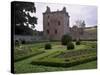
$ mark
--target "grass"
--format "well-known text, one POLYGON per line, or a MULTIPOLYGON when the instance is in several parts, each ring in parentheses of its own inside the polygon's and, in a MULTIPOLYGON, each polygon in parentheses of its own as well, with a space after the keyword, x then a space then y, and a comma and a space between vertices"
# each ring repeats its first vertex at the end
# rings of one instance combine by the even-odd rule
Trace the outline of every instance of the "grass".
POLYGON ((97 28, 92 28, 88 29, 85 29, 85 31, 93 33, 91 32, 97 32, 97 28))
POLYGON ((96 69, 97 68, 96 64, 97 66, 97 61, 93 61, 91 62, 87 62, 89 63, 82 64, 75 66, 69 68, 69 70, 75 70, 88 69, 96 69))
POLYGON ((76 66, 65 68, 61 67, 57 68, 59 67, 52 67, 37 65, 32 65, 27 62, 21 62, 23 61, 16 63, 15 66, 16 64, 15 72, 18 73, 26 73, 39 72, 46 72, 57 71, 61 71, 72 70, 76 70, 89 69, 96 69, 97 68, 96 64, 97 66, 97 61, 87 62, 89 63, 81 64, 76 66))
MULTIPOLYGON (((57 55, 61 53, 62 52, 67 52, 68 51, 69 53, 70 50, 67 50, 66 46, 64 46, 60 45, 60 42, 52 42, 51 45, 52 45, 52 49, 48 50, 45 50, 44 47, 45 43, 38 43, 34 44, 22 45, 23 46, 28 47, 32 49, 32 52, 40 50, 38 51, 46 51, 44 53, 29 57, 30 58, 24 59, 22 60, 14 63, 15 73, 22 73, 37 72, 45 72, 58 71, 73 70, 89 69, 91 69, 97 68, 97 67, 96 64, 97 66, 97 61, 94 61, 83 64, 78 65, 66 68, 61 67, 57 68, 59 67, 51 67, 38 65, 34 65, 30 64, 33 60, 40 59, 44 58, 44 57, 48 58, 49 57, 54 57, 54 54, 57 55)), ((77 50, 91 48, 90 45, 80 44, 82 45, 75 46, 75 49, 73 50, 77 50)), ((85 42, 87 44, 90 42, 85 42)), ((93 43, 92 41, 91 43, 93 43)), ((94 43, 96 43, 95 41, 94 43)))

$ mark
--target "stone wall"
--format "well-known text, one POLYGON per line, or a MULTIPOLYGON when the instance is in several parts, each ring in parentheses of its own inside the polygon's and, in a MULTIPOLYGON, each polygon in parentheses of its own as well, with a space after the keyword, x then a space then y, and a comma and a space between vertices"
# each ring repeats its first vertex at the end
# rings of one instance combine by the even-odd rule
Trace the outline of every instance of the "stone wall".
POLYGON ((34 36, 22 35, 14 35, 14 41, 18 40, 19 41, 23 41, 30 42, 39 41, 43 40, 43 36, 34 36))
POLYGON ((88 27, 84 28, 82 34, 79 34, 79 29, 77 27, 75 31, 75 28, 71 28, 71 30, 70 34, 75 41, 77 38, 78 38, 82 40, 97 40, 97 28, 92 27, 90 28, 87 29, 89 30, 86 30, 87 28, 88 27), (91 28, 94 28, 94 31, 89 31, 91 28))
POLYGON ((90 32, 84 31, 84 34, 80 36, 80 39, 85 40, 97 40, 97 32, 90 32))
MULTIPOLYGON (((52 12, 48 6, 47 9, 43 14, 43 27, 44 37, 49 40, 61 40, 61 39, 64 34, 68 34, 72 36, 73 39, 77 39, 78 41, 78 39, 87 40, 97 40, 97 31, 93 32, 88 31, 84 31, 85 29, 85 23, 83 20, 83 23, 81 24, 83 24, 81 28, 78 28, 74 26, 75 27, 70 28, 69 24, 70 20, 69 22, 70 15, 69 17, 68 11, 67 13, 65 6, 60 12, 59 10, 55 11, 52 12), (81 35, 78 34, 82 33, 81 34, 81 35)), ((88 27, 88 29, 92 28, 93 27, 88 27)))

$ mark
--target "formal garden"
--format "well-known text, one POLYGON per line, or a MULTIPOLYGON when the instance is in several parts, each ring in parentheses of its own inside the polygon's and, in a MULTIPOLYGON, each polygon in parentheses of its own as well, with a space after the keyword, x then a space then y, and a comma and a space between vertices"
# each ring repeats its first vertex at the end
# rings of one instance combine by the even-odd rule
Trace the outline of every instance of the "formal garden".
MULTIPOLYGON (((41 7, 43 9, 47 7, 45 7, 40 4, 32 2, 14 1, 11 4, 11 9, 13 9, 11 12, 12 23, 11 31, 13 36, 11 36, 13 40, 12 39, 11 44, 13 47, 11 47, 12 56, 11 61, 12 61, 11 64, 12 69, 11 70, 12 73, 26 73, 43 72, 62 71, 74 70, 91 69, 96 69, 97 67, 97 23, 91 23, 89 25, 88 21, 90 22, 89 19, 84 19, 85 16, 88 17, 86 16, 88 15, 83 15, 84 13, 82 12, 82 16, 81 13, 76 14, 72 11, 73 15, 78 19, 79 18, 79 20, 74 20, 75 24, 68 18, 71 17, 71 18, 74 17, 70 15, 71 13, 68 14, 68 12, 72 12, 70 11, 66 11, 66 6, 64 6, 62 10, 58 12, 59 9, 56 10, 58 11, 51 11, 49 5, 48 5, 46 10, 41 10, 40 12, 41 7), (83 17, 84 20, 77 16, 78 15, 83 17), (72 23, 73 27, 70 26, 70 23, 72 23), (34 15, 34 14, 38 14, 39 15, 34 15), (39 18, 40 20, 40 21, 38 20, 39 18), (13 58, 14 56, 14 60, 13 58)), ((91 20, 91 22, 94 20, 95 22, 95 20, 93 15, 90 20, 91 20)), ((88 13, 89 17, 90 16, 94 14, 90 14, 91 12, 88 13)), ((55 5, 54 9, 56 7, 55 5)), ((70 9, 72 10, 74 8, 70 9)), ((87 12, 87 7, 86 10, 87 12)))
POLYGON ((14 68, 15 73, 36 72, 42 72, 59 71, 73 70, 90 69, 95 69, 97 66, 97 41, 79 41, 81 40, 76 41, 72 41, 71 37, 64 35, 66 36, 63 36, 61 41, 47 41, 35 43, 26 44, 28 43, 20 44, 17 42, 15 47, 14 54, 14 66, 15 70, 14 68))

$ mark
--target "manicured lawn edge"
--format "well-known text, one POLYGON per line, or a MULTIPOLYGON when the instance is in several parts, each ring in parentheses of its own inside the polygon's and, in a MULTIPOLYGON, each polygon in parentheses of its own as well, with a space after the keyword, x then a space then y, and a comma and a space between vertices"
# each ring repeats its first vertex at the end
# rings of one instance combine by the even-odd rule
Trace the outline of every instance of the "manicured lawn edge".
POLYGON ((67 62, 59 61, 61 62, 57 61, 59 62, 55 61, 51 61, 47 60, 48 61, 44 60, 35 60, 31 62, 31 64, 36 65, 42 65, 47 66, 60 67, 69 67, 81 64, 86 63, 92 61, 97 60, 97 57, 95 56, 89 56, 91 57, 87 57, 76 60, 69 61, 67 62))

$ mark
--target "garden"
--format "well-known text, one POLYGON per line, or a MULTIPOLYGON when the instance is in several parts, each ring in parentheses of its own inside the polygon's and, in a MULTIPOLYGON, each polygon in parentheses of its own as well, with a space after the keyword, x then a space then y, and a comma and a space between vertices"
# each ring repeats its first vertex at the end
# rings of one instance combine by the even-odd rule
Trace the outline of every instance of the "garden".
POLYGON ((47 72, 54 71, 59 71, 72 70, 89 69, 95 69, 97 66, 97 45, 96 41, 79 41, 81 40, 76 41, 72 41, 71 37, 67 36, 64 36, 61 41, 49 41, 33 43, 29 44, 25 43, 24 44, 20 44, 17 42, 16 46, 15 44, 14 55, 14 63, 15 73, 19 73, 32 72, 42 72, 49 71, 47 72))

